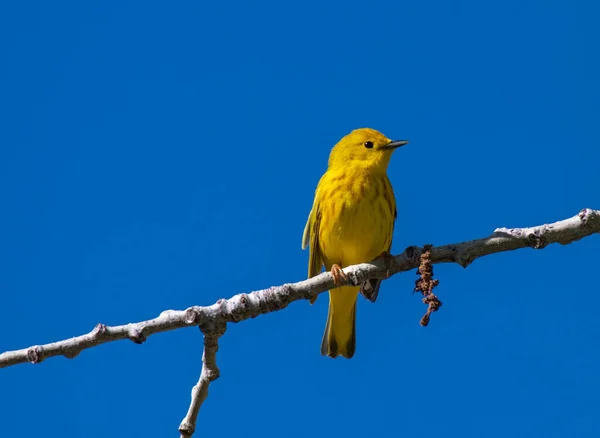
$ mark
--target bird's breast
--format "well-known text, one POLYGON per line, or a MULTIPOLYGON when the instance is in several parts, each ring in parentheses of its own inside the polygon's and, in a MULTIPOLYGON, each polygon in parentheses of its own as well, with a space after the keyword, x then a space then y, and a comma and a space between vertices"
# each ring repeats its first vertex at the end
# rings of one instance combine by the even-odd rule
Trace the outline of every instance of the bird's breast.
POLYGON ((324 188, 323 196, 322 215, 319 240, 326 265, 336 263, 345 266, 370 261, 389 248, 391 243, 395 210, 395 201, 392 188, 386 175, 375 178, 356 178, 345 184, 335 184, 335 180, 324 188))

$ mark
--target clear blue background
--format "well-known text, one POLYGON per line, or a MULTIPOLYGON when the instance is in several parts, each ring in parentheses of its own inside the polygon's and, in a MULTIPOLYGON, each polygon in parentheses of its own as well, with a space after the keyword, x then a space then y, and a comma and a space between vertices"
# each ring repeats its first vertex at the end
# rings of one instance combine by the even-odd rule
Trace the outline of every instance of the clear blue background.
MULTIPOLYGON (((334 2, 4 2, 0 12, 0 351, 22 348, 86 333, 97 323, 120 324, 156 317, 162 310, 210 304, 220 298, 305 278, 308 254, 300 250, 301 235, 317 181, 325 169, 330 148, 351 129, 368 126, 412 144, 395 153, 389 171, 399 204, 394 245, 395 253, 412 244, 444 244, 486 236, 497 227, 535 225, 570 217, 585 207, 599 208, 600 7, 596 1, 510 1, 493 3, 474 1, 334 2)), ((324 294, 314 306, 298 301, 285 310, 228 327, 217 358, 222 372, 200 414, 198 436, 597 437, 600 433, 600 331, 597 274, 600 237, 594 236, 571 245, 505 253, 480 259, 467 269, 453 265, 435 266, 443 306, 426 329, 418 325, 425 308, 413 291, 415 272, 403 273, 385 282, 376 305, 361 300, 358 311, 356 356, 351 360, 322 358, 318 352, 328 304, 324 294)), ((124 340, 88 350, 75 359, 53 358, 37 366, 25 364, 0 370, 1 436, 33 431, 48 437, 176 436, 200 369, 201 335, 195 328, 154 335, 141 347, 124 340)))

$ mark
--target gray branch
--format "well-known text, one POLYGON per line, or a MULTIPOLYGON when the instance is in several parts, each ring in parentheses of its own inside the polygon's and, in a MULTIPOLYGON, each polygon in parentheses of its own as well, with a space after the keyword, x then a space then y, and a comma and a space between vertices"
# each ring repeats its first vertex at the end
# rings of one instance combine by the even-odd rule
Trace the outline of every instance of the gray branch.
MULTIPOLYGON (((188 412, 179 428, 182 437, 189 437, 194 433, 196 420, 200 406, 207 396, 209 383, 219 377, 216 359, 219 337, 224 333, 227 323, 237 322, 275 311, 282 310, 294 301, 313 298, 334 287, 334 279, 330 273, 326 272, 310 279, 248 293, 237 294, 229 299, 221 299, 211 306, 193 306, 183 310, 166 310, 154 319, 117 326, 98 325, 87 334, 56 342, 7 352, 0 354, 0 368, 26 362, 39 363, 47 358, 61 355, 72 359, 85 349, 112 341, 127 339, 141 345, 151 334, 192 326, 199 326, 204 334, 203 366, 199 380, 192 390, 192 399, 188 412)), ((552 243, 569 244, 600 231, 600 210, 585 209, 573 217, 558 222, 527 228, 498 228, 489 237, 431 248, 431 263, 457 263, 465 268, 477 258, 496 253, 524 248, 540 249, 552 243)), ((394 274, 418 268, 422 247, 409 247, 401 254, 391 257, 382 257, 372 262, 351 266, 344 269, 349 284, 358 285, 367 279, 376 278, 385 279, 394 274)))
POLYGON ((202 359, 202 366, 200 376, 196 385, 192 388, 191 397, 191 402, 187 413, 179 426, 180 438, 189 438, 194 434, 195 430, 198 413, 201 405, 208 396, 208 388, 211 382, 215 380, 219 377, 220 373, 216 363, 216 354, 218 350, 218 339, 225 333, 226 327, 224 323, 218 326, 206 327, 201 327, 204 335, 204 349, 202 359))

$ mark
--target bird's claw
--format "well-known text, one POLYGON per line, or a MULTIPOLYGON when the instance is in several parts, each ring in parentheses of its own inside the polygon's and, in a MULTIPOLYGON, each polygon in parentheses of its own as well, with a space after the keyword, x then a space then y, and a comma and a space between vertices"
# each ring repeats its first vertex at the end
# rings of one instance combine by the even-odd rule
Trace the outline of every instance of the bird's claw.
POLYGON ((331 273, 334 279, 334 284, 339 287, 346 283, 347 283, 348 279, 346 275, 340 266, 336 264, 333 264, 331 268, 331 273))

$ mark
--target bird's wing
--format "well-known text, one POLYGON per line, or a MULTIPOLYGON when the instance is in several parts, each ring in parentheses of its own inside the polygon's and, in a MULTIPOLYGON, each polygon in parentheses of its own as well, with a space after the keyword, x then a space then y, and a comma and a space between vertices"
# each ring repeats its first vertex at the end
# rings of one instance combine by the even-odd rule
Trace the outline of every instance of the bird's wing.
MULTIPOLYGON (((302 242, 302 249, 305 249, 308 244, 309 246, 309 254, 308 277, 309 278, 313 277, 321 273, 323 262, 323 260, 318 239, 321 214, 316 201, 309 215, 304 231, 302 242)), ((310 300, 311 304, 315 302, 316 297, 310 300)))
POLYGON ((304 231, 302 245, 302 249, 305 249, 308 244, 309 248, 309 261, 308 278, 314 277, 320 273, 322 268, 323 262, 318 239, 321 216, 320 212, 316 204, 311 211, 308 218, 304 231))
POLYGON ((302 240, 302 247, 301 245, 302 250, 306 249, 310 242, 310 236, 311 232, 310 227, 313 210, 311 209, 309 213, 307 221, 304 230, 302 240))
MULTIPOLYGON (((381 279, 369 279, 361 284, 360 293, 367 299, 372 302, 375 302, 378 296, 379 291, 381 284, 381 279)), ((395 223, 397 216, 397 210, 398 209, 394 208, 394 220, 392 223, 392 227, 391 234, 393 238, 393 234, 395 223)), ((390 238, 390 243, 387 249, 388 254, 391 250, 392 238, 390 238)))

